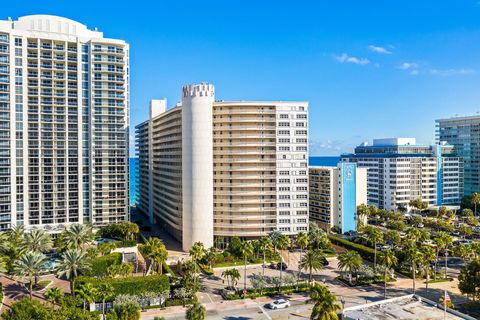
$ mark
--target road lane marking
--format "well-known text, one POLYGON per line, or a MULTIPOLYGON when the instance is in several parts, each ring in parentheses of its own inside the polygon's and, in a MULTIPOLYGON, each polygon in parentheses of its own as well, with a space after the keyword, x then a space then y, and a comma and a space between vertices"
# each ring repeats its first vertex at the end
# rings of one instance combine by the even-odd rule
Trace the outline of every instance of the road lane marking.
POLYGON ((258 305, 259 308, 266 317, 268 320, 272 320, 272 319, 262 306, 258 305))

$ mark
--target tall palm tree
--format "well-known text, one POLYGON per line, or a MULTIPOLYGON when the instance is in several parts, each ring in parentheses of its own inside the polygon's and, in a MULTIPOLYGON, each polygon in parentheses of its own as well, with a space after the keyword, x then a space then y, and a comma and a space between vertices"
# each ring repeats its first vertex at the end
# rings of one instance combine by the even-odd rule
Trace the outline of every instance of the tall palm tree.
POLYGON ((338 320, 337 311, 341 309, 340 305, 337 302, 336 296, 331 293, 327 287, 317 284, 310 289, 310 302, 313 302, 314 304, 310 318, 312 320, 338 320))
POLYGON ((23 243, 25 250, 37 253, 45 252, 51 249, 53 244, 50 235, 45 232, 44 230, 40 229, 32 229, 31 231, 25 234, 24 239, 24 243, 23 243))
POLYGON ((114 293, 114 289, 112 285, 108 283, 101 283, 96 289, 96 299, 103 302, 102 303, 102 319, 105 319, 105 304, 106 300, 112 297, 114 293))
POLYGON ((244 290, 246 290, 246 283, 247 275, 246 277, 247 263, 247 258, 253 254, 253 246, 251 242, 246 240, 245 240, 241 242, 239 249, 239 250, 242 255, 244 259, 244 290))
POLYGON ((161 275, 163 272, 163 262, 167 260, 168 256, 168 253, 164 244, 159 238, 153 237, 149 237, 145 242, 145 243, 139 246, 140 251, 149 259, 152 266, 152 269, 157 270, 161 275))
POLYGON ((444 277, 446 280, 447 276, 447 270, 448 252, 448 248, 453 242, 453 237, 448 234, 444 232, 441 232, 439 236, 441 239, 441 243, 443 244, 443 248, 445 251, 445 258, 444 263, 445 261, 444 272, 444 277))
POLYGON ((87 253, 81 250, 69 249, 62 254, 62 258, 57 268, 57 275, 60 277, 64 275, 66 276, 70 283, 70 290, 73 296, 75 296, 75 278, 80 274, 89 270, 90 266, 87 262, 87 253))
POLYGON ((271 241, 273 245, 274 250, 275 254, 277 249, 277 244, 278 240, 281 236, 282 234, 281 232, 277 230, 272 230, 268 235, 268 236, 271 241))
POLYGON ((397 264, 398 260, 393 251, 389 250, 386 250, 380 254, 380 264, 384 266, 384 299, 386 299, 387 279, 387 274, 389 270, 397 264))
POLYGON ((5 261, 6 267, 7 272, 13 272, 15 262, 25 253, 25 249, 23 243, 23 237, 18 240, 11 235, 10 230, 4 233, 0 233, 0 252, 3 256, 5 261))
POLYGON ((75 290, 76 292, 76 296, 83 301, 83 308, 84 314, 86 311, 86 307, 87 303, 91 303, 95 302, 95 297, 96 299, 97 293, 96 288, 90 283, 85 283, 80 286, 75 290))
POLYGON ((263 278, 265 277, 266 257, 266 253, 270 251, 272 248, 272 242, 269 237, 265 237, 265 236, 259 239, 259 245, 261 249, 261 251, 263 255, 262 276, 263 278))
POLYGON ((60 289, 57 287, 53 287, 46 290, 44 296, 45 300, 51 303, 53 308, 55 304, 60 302, 64 295, 64 292, 60 289))
MULTIPOLYGON (((303 252, 306 247, 307 247, 309 243, 309 239, 307 234, 303 232, 301 232, 297 234, 295 241, 296 245, 300 247, 300 257, 299 261, 301 260, 303 256, 303 252)), ((299 262, 299 268, 298 272, 297 281, 300 279, 301 271, 301 266, 299 262)))
POLYGON ((415 294, 416 290, 416 274, 419 267, 424 261, 424 257, 421 251, 418 250, 417 247, 411 247, 407 252, 408 262, 409 260, 411 264, 412 272, 413 294, 415 294))
POLYGON ((240 277, 240 273, 237 269, 233 268, 234 269, 228 269, 223 271, 221 276, 225 278, 227 278, 228 283, 228 287, 232 287, 235 289, 236 282, 240 277))
POLYGON ((436 257, 435 250, 432 246, 425 245, 421 247, 421 251, 423 255, 424 261, 419 265, 421 273, 425 275, 426 279, 426 291, 428 294, 428 283, 430 279, 431 267, 431 263, 435 261, 436 257))
POLYGON ((32 299, 33 285, 34 279, 43 269, 45 261, 45 257, 43 254, 35 252, 28 252, 15 262, 14 267, 14 275, 21 277, 27 277, 29 281, 29 294, 30 300, 32 299))
POLYGON ((363 226, 364 223, 367 218, 368 220, 369 214, 370 216, 370 211, 368 206, 364 204, 360 204, 362 205, 357 206, 356 213, 358 218, 357 221, 357 229, 363 226))
POLYGON ((62 235, 65 246, 69 249, 81 249, 84 244, 91 240, 93 236, 92 234, 92 230, 91 226, 83 224, 72 224, 69 228, 65 229, 62 235))
POLYGON ((337 257, 339 261, 338 266, 340 270, 342 270, 347 271, 349 275, 349 282, 351 285, 352 281, 352 274, 358 270, 362 264, 362 259, 358 252, 354 251, 349 251, 337 257))
POLYGON ((277 248, 279 249, 280 253, 280 269, 279 267, 280 273, 280 290, 282 286, 282 279, 283 267, 283 263, 282 250, 288 248, 289 244, 290 246, 290 241, 289 237, 283 234, 281 234, 281 235, 277 240, 277 248))
POLYGON ((196 289, 197 266, 197 261, 201 259, 203 257, 204 253, 204 247, 203 243, 199 242, 195 242, 191 248, 189 252, 189 254, 192 258, 194 263, 194 286, 196 289))
POLYGON ((310 222, 308 235, 310 243, 316 246, 316 249, 320 249, 320 246, 328 242, 329 241, 327 235, 324 230, 319 227, 316 223, 311 223, 310 222))
POLYGON ((473 205, 474 203, 474 214, 476 217, 477 213, 477 205, 480 204, 480 193, 476 192, 475 192, 471 194, 470 200, 473 205))
POLYGON ((322 269, 323 268, 323 264, 322 262, 325 258, 325 256, 321 250, 314 249, 306 252, 304 256, 300 259, 299 265, 300 269, 304 269, 309 270, 309 282, 312 282, 313 270, 318 271, 322 269))
POLYGON ((373 244, 374 248, 374 271, 376 271, 377 250, 377 244, 378 244, 383 241, 383 233, 377 229, 375 228, 374 227, 368 235, 368 241, 373 244))

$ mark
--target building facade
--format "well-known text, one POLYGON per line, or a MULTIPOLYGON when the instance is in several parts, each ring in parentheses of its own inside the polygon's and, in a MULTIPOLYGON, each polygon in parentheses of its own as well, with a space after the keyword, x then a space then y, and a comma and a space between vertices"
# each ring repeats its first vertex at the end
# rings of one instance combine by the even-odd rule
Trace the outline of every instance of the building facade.
POLYGON ((138 208, 155 222, 160 224, 176 238, 182 242, 186 251, 196 241, 202 241, 205 246, 215 245, 224 246, 232 237, 259 238, 276 229, 289 236, 308 229, 308 176, 307 169, 308 104, 304 102, 237 102, 215 101, 215 90, 212 84, 203 84, 185 86, 182 91, 182 102, 167 111, 165 99, 151 101, 150 119, 136 127, 137 150, 139 154, 140 168, 138 208), (147 198, 143 193, 152 195, 147 198))
POLYGON ((357 163, 358 167, 368 169, 368 205, 374 205, 385 210, 409 209, 409 202, 414 199, 419 198, 426 202, 431 206, 442 205, 455 205, 460 203, 463 187, 463 164, 462 159, 456 156, 452 146, 443 143, 432 146, 417 145, 415 138, 395 138, 391 139, 375 139, 371 146, 365 143, 355 148, 355 153, 342 155, 340 161, 357 163))
POLYGON ((462 117, 458 117, 436 120, 436 132, 437 142, 444 141, 453 146, 456 154, 463 160, 464 172, 464 195, 468 196, 475 192, 480 192, 480 116, 476 116, 462 117))
POLYGON ((128 219, 128 137, 129 115, 129 46, 122 40, 104 38, 102 32, 89 30, 85 25, 65 18, 44 15, 23 16, 16 20, 0 21, 0 153, 0 231, 19 224, 29 228, 42 228, 53 233, 59 232, 71 223, 89 223, 98 226, 128 219))
POLYGON ((356 163, 340 163, 337 167, 327 166, 309 166, 309 217, 311 222, 315 222, 324 229, 329 230, 333 227, 338 227, 341 233, 357 230, 357 222, 356 208, 361 204, 367 204, 367 169, 363 168, 357 168, 356 163))

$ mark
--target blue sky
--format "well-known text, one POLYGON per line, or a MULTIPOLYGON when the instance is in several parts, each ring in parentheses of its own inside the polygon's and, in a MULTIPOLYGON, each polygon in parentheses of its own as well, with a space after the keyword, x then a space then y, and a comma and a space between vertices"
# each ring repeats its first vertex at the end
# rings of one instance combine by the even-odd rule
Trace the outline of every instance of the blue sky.
POLYGON ((429 0, 367 1, 354 0, 308 1, 259 0, 201 1, 90 1, 77 2, 54 0, 25 0, 2 2, 2 19, 31 14, 53 14, 73 19, 104 32, 105 36, 124 39, 131 44, 131 129, 148 117, 148 100, 167 97, 171 106, 179 99, 182 84, 206 81, 215 84, 218 100, 305 100, 310 102, 310 155, 334 155, 349 151, 360 142, 377 137, 412 136, 422 143, 434 142, 434 120, 441 117, 474 114, 480 110, 480 0, 429 0))

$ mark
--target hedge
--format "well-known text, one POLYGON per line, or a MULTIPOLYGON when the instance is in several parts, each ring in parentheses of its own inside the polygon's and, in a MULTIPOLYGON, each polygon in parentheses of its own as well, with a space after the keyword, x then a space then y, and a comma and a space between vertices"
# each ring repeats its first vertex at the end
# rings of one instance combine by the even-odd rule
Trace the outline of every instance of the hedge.
POLYGON ((105 274, 108 268, 109 267, 113 265, 120 265, 122 262, 122 253, 112 253, 101 257, 97 257, 91 260, 90 263, 90 268, 89 272, 86 273, 87 276, 99 276, 105 274))
MULTIPOLYGON (((230 294, 223 294, 224 299, 229 300, 235 300, 249 298, 254 298, 264 296, 274 296, 278 294, 278 287, 267 287, 262 289, 262 294, 260 294, 260 290, 250 289, 247 290, 247 294, 240 293, 230 294)), ((305 292, 310 292, 310 285, 305 282, 298 284, 298 289, 296 285, 282 286, 281 291, 282 294, 287 294, 305 292)))
POLYGON ((374 249, 371 248, 363 245, 357 244, 352 242, 332 235, 328 235, 329 238, 331 242, 332 243, 350 250, 354 250, 358 252, 362 257, 363 258, 372 261, 374 260, 374 249))
POLYGON ((76 281, 78 285, 89 283, 95 286, 103 284, 110 284, 114 289, 114 296, 122 294, 139 295, 146 292, 162 292, 168 290, 170 290, 169 277, 165 275, 151 275, 153 276, 139 277, 115 278, 102 278, 82 277, 78 277, 76 281))

